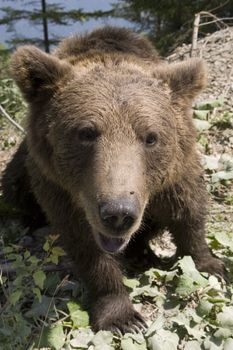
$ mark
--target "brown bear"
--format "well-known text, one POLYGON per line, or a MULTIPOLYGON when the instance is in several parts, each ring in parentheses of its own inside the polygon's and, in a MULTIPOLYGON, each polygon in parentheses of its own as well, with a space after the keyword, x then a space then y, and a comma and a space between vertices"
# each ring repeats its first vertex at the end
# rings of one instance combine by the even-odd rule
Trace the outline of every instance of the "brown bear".
POLYGON ((125 332, 137 330, 143 326, 143 319, 134 309, 122 282, 122 274, 118 257, 126 259, 135 254, 140 258, 146 248, 150 253, 149 240, 166 227, 171 233, 177 246, 177 256, 192 255, 198 270, 224 276, 224 264, 212 255, 206 243, 204 231, 207 195, 203 178, 203 173, 195 142, 196 134, 192 119, 191 107, 193 99, 206 84, 205 66, 200 59, 191 59, 185 62, 167 64, 160 60, 155 50, 148 40, 127 29, 105 27, 83 36, 74 36, 64 40, 52 54, 47 54, 33 46, 24 46, 18 49, 12 58, 12 74, 28 103, 27 136, 4 173, 3 190, 5 198, 29 209, 33 220, 41 216, 40 207, 53 227, 60 233, 68 253, 73 259, 78 276, 82 277, 88 288, 90 299, 90 317, 93 328, 125 332))

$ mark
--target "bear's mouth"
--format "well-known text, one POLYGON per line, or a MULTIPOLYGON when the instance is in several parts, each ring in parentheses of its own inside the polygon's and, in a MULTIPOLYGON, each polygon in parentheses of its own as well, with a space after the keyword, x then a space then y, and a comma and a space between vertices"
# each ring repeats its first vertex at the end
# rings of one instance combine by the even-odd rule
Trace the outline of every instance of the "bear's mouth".
POLYGON ((99 242, 101 246, 101 248, 107 252, 111 253, 115 253, 119 251, 127 244, 128 240, 127 238, 120 238, 112 237, 108 237, 100 233, 98 233, 99 242))

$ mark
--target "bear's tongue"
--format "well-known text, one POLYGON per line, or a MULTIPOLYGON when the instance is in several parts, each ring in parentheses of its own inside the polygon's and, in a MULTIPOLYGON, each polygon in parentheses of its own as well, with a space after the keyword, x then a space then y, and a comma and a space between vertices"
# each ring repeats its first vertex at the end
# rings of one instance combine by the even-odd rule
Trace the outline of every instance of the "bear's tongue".
POLYGON ((123 238, 119 238, 107 237, 99 233, 100 242, 103 249, 108 252, 113 253, 117 251, 121 248, 125 241, 123 238))

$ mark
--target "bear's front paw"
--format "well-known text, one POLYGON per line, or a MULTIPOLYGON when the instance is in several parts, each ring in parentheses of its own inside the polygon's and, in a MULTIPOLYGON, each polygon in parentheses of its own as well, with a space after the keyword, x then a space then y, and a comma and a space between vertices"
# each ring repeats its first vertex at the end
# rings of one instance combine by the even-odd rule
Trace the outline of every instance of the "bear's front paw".
POLYGON ((114 333, 125 333, 138 332, 146 330, 147 326, 145 322, 140 314, 134 310, 133 306, 129 299, 127 295, 122 294, 118 295, 107 295, 102 297, 98 299, 94 306, 91 310, 91 321, 92 327, 95 331, 104 330, 108 330, 114 333))
POLYGON ((226 281, 228 281, 227 271, 224 264, 220 259, 210 256, 209 258, 198 260, 195 261, 197 268, 200 272, 206 272, 210 274, 214 275, 219 278, 223 278, 226 281))

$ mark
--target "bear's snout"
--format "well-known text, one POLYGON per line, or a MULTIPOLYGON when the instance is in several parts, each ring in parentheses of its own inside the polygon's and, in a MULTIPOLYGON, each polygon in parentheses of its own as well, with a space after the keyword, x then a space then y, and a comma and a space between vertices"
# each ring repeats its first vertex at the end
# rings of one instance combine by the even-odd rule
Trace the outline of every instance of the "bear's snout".
POLYGON ((138 219, 140 215, 140 206, 139 202, 135 196, 129 197, 123 197, 113 200, 111 200, 100 203, 99 208, 99 215, 102 223, 106 228, 111 230, 112 233, 116 234, 120 234, 125 232, 131 228, 135 223, 138 219))

